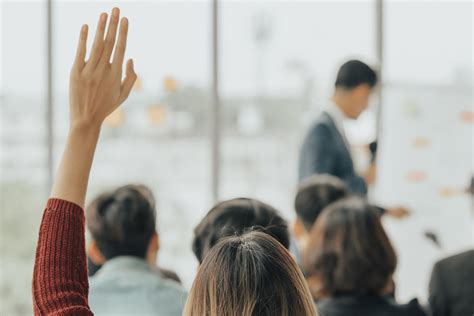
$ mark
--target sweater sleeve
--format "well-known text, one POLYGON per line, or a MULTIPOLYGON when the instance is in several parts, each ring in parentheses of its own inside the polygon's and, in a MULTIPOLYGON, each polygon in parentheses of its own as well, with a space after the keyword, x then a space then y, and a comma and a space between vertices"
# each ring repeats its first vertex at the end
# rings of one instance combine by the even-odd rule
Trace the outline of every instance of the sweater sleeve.
POLYGON ((85 247, 85 218, 83 208, 73 203, 59 199, 49 199, 44 212, 40 228, 33 275, 33 301, 35 315, 93 315, 88 305, 88 286, 87 265, 85 247))

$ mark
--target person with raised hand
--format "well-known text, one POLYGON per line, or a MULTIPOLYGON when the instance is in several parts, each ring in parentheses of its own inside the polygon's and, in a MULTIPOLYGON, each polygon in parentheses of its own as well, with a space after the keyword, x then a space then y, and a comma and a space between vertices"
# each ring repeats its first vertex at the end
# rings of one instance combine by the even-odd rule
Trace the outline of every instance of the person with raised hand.
POLYGON ((70 78, 70 126, 66 144, 58 172, 54 181, 50 197, 47 203, 40 228, 33 275, 33 301, 35 315, 92 315, 88 302, 88 282, 85 246, 85 219, 83 210, 89 175, 103 120, 126 100, 137 78, 132 60, 127 60, 125 77, 122 81, 122 70, 127 41, 128 19, 120 18, 119 8, 114 8, 106 30, 108 14, 101 13, 89 59, 85 61, 88 32, 88 25, 82 25, 76 56, 70 78))

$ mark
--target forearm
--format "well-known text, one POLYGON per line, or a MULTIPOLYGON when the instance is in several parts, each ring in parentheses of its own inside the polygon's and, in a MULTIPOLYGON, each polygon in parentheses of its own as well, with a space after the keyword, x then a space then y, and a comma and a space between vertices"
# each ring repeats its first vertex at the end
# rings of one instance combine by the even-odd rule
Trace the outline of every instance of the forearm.
POLYGON ((88 283, 84 235, 85 227, 85 221, 83 209, 76 204, 57 199, 49 199, 43 217, 40 229, 33 276, 33 298, 35 315, 93 315, 88 306, 88 283))
POLYGON ((68 201, 77 204, 84 209, 85 198, 90 171, 100 131, 100 125, 87 124, 78 125, 71 127, 64 152, 62 158, 52 189, 51 198, 56 198, 68 201))

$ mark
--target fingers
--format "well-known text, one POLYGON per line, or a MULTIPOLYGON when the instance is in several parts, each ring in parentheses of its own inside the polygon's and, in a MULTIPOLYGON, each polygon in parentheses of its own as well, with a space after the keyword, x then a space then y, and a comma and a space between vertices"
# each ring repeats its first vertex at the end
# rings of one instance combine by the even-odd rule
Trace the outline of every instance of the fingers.
POLYGON ((81 28, 79 41, 76 53, 76 55, 74 63, 74 67, 78 69, 80 69, 84 66, 85 62, 86 48, 88 32, 88 26, 84 24, 81 28))
POLYGON ((134 84, 137 78, 137 76, 134 70, 134 66, 133 61, 131 58, 127 63, 126 68, 126 74, 125 78, 122 83, 121 95, 120 96, 120 103, 122 103, 127 99, 134 84))
MULTIPOLYGON (((118 40, 115 50, 112 65, 116 68, 121 68, 123 63, 126 47, 128 31, 128 19, 123 17, 120 24, 120 28, 118 40)), ((130 62, 126 65, 128 70, 128 65, 130 62)), ((132 70, 133 68, 133 61, 132 63, 132 70)))
POLYGON ((100 59, 100 63, 108 65, 115 44, 116 38, 117 29, 119 20, 120 11, 118 8, 114 8, 112 11, 111 19, 109 24, 105 41, 104 48, 102 55, 100 59))
POLYGON ((107 14, 105 13, 101 13, 95 36, 94 41, 91 52, 90 58, 88 62, 88 67, 95 68, 102 54, 102 52, 104 44, 104 35, 107 19, 107 14))

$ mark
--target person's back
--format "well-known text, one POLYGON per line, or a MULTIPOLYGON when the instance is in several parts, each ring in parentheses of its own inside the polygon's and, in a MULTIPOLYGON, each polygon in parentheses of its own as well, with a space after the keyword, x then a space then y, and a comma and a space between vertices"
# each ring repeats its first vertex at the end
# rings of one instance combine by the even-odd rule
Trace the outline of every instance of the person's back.
POLYGON ((159 246, 155 225, 155 209, 153 195, 144 186, 128 185, 111 192, 104 193, 95 200, 88 209, 88 226, 93 239, 90 249, 92 257, 103 267, 90 279, 89 302, 90 306, 96 315, 181 315, 186 299, 186 293, 178 283, 164 279, 157 270, 155 266, 155 260, 159 246))
POLYGON ((125 256, 121 256, 107 261, 97 274, 90 279, 90 289, 89 304, 96 315, 181 315, 186 299, 186 294, 180 286, 175 282, 164 279, 151 269, 146 261, 135 257, 125 256))
POLYGON ((470 250, 465 252, 446 258, 436 263, 433 270, 430 282, 430 290, 429 300, 431 312, 433 316, 445 316, 470 315, 474 314, 474 250, 470 250))

